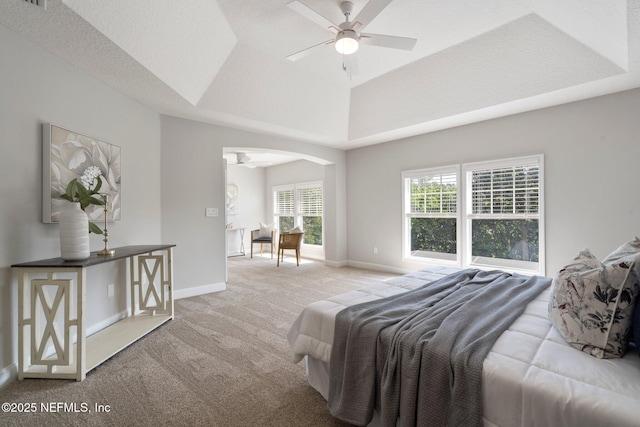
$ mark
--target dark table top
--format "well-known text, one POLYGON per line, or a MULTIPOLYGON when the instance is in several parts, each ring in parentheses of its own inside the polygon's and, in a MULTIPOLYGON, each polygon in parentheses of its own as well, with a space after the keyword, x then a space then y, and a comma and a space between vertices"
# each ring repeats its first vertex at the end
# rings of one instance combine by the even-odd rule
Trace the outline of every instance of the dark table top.
POLYGON ((61 258, 53 258, 24 263, 15 264, 10 267, 25 268, 36 268, 40 267, 45 268, 58 267, 81 268, 87 267, 126 258, 133 256, 156 251, 170 248, 177 246, 174 244, 162 244, 158 245, 137 245, 114 248, 115 252, 113 255, 98 255, 99 251, 91 252, 89 258, 83 260, 71 261, 66 261, 61 258))

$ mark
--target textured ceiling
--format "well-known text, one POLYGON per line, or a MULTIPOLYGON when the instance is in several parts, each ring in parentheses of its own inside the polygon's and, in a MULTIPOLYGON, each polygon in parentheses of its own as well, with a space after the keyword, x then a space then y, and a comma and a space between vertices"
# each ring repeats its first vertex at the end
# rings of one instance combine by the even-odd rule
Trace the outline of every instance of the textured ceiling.
MULTIPOLYGON (((416 38, 418 42, 411 52, 365 45, 356 52, 359 72, 350 78, 342 69, 342 57, 329 45, 293 63, 286 56, 331 38, 333 34, 287 7, 290 0, 48 0, 46 11, 21 0, 0 1, 0 22, 58 56, 160 113, 193 119, 343 148, 351 148, 591 97, 640 86, 640 0, 394 0, 366 28, 366 32, 416 38)), ((337 0, 299 0, 338 25, 343 21, 337 0)), ((354 0, 354 17, 368 0, 354 0)))

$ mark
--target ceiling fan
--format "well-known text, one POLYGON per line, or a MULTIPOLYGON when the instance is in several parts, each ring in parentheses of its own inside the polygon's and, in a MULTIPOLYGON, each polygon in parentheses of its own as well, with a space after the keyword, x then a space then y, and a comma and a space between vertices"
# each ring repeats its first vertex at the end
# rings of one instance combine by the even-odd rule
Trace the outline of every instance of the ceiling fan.
MULTIPOLYGON (((342 1, 339 7, 346 20, 337 26, 326 18, 299 1, 295 0, 287 5, 290 8, 315 23, 335 34, 335 37, 287 56, 289 60, 296 61, 312 53, 323 46, 334 44, 337 51, 344 56, 351 55, 357 51, 360 44, 407 50, 412 50, 418 39, 375 34, 361 32, 392 0, 370 0, 353 20, 349 20, 353 9, 353 3, 349 1, 342 1)), ((343 69, 347 68, 343 62, 343 69)))
POLYGON ((240 166, 244 166, 250 168, 255 168, 256 166, 255 165, 250 163, 251 159, 246 153, 238 152, 236 153, 228 153, 231 154, 227 157, 229 164, 235 164, 240 166), (235 156, 232 155, 235 154, 235 156))

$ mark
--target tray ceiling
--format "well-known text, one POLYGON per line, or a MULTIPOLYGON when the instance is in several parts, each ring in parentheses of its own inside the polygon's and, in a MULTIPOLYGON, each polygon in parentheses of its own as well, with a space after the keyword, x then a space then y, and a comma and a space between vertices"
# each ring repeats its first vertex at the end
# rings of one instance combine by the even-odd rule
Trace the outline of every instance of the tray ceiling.
MULTIPOLYGON (((350 78, 342 69, 342 57, 331 45, 293 63, 285 56, 330 38, 332 34, 287 7, 290 0, 216 0, 162 1, 152 0, 48 0, 46 10, 20 0, 0 2, 0 22, 68 62, 162 114, 178 116, 347 149, 624 90, 640 86, 640 2, 617 0, 536 0, 394 0, 367 27, 366 32, 416 38, 418 42, 412 52, 362 45, 356 54, 360 72, 350 78)), ((335 23, 343 22, 337 0, 299 0, 335 23)), ((355 16, 368 0, 353 0, 355 16)))

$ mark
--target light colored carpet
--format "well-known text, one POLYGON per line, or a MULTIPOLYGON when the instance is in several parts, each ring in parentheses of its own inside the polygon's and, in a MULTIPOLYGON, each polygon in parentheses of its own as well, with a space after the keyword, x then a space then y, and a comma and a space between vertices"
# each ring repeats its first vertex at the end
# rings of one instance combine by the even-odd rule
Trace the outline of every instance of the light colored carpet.
POLYGON ((306 304, 361 287, 392 276, 384 273, 351 268, 329 268, 320 263, 304 260, 298 268, 293 258, 288 258, 277 268, 275 258, 247 257, 229 258, 229 283, 226 291, 178 300, 175 304, 175 319, 137 342, 90 372, 84 381, 26 379, 14 382, 0 391, 0 402, 37 403, 37 413, 0 414, 0 426, 178 426, 346 426, 330 416, 323 398, 307 384, 304 363, 293 365, 286 337, 287 330, 306 304), (87 404, 91 412, 71 412, 43 413, 39 408, 42 403, 87 404), (110 412, 95 413, 95 404, 109 405, 110 412))

